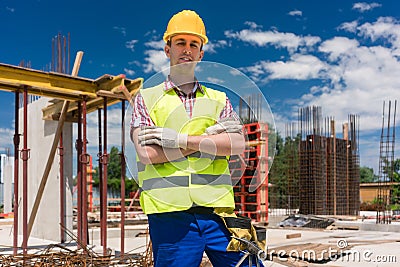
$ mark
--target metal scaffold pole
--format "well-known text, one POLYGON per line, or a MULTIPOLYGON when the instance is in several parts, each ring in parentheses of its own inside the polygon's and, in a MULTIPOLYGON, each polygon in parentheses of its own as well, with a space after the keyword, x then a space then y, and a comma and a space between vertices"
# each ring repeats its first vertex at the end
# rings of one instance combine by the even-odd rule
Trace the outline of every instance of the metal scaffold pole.
POLYGON ((88 224, 87 215, 88 197, 87 188, 88 184, 87 177, 87 167, 89 163, 89 156, 87 153, 87 110, 86 105, 87 103, 86 98, 84 95, 82 105, 82 133, 83 137, 82 144, 82 154, 80 158, 81 169, 82 177, 81 181, 82 183, 82 217, 81 215, 82 221, 82 243, 86 246, 88 243, 88 224))
POLYGON ((121 253, 122 257, 124 255, 125 245, 124 238, 125 240, 125 181, 126 171, 125 150, 125 100, 122 100, 121 105, 121 112, 122 110, 121 117, 121 225, 120 223, 121 230, 120 245, 121 253))
POLYGON ((22 244, 23 254, 26 255, 27 251, 28 237, 29 239, 28 228, 28 161, 29 157, 28 140, 28 91, 27 86, 24 86, 23 99, 24 104, 23 105, 23 144, 23 148, 21 152, 21 155, 23 163, 23 178, 22 182, 23 190, 22 188, 23 194, 23 199, 22 204, 23 208, 22 213, 22 219, 23 237, 22 244))
POLYGON ((14 211, 13 230, 13 251, 14 255, 17 255, 18 249, 18 228, 19 210, 18 212, 19 206, 19 195, 18 191, 19 185, 19 156, 18 158, 19 152, 20 139, 19 128, 19 96, 20 98, 19 92, 15 92, 15 129, 13 141, 14 143, 14 202, 13 213, 14 211))
POLYGON ((101 220, 102 220, 101 236, 103 247, 103 254, 107 256, 107 199, 107 185, 108 159, 109 156, 107 150, 107 97, 104 97, 103 108, 104 125, 103 132, 103 149, 102 162, 101 162, 103 166, 102 189, 102 195, 101 197, 103 201, 101 208, 103 212, 101 220))

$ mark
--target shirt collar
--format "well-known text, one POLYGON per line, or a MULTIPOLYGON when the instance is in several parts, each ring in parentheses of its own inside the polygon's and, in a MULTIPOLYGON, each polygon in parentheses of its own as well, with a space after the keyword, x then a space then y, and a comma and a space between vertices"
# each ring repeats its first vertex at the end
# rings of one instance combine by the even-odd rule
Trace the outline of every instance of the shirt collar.
MULTIPOLYGON (((183 93, 184 92, 180 91, 179 87, 174 84, 172 80, 171 81, 169 74, 168 76, 164 83, 164 90, 167 92, 173 89, 177 90, 183 93)), ((192 93, 195 93, 198 89, 203 95, 204 93, 204 91, 201 85, 195 77, 195 84, 193 88, 192 93)))

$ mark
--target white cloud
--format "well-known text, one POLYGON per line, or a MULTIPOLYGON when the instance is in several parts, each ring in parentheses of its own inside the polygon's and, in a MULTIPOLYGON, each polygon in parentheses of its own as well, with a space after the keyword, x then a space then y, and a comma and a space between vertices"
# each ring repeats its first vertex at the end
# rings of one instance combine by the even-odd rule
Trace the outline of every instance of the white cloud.
POLYGON ((247 21, 243 24, 247 25, 252 29, 262 28, 262 26, 255 23, 256 22, 247 21))
POLYGON ((252 79, 256 80, 260 80, 263 75, 267 76, 264 80, 290 79, 299 80, 305 80, 319 78, 325 74, 323 74, 327 69, 326 64, 316 57, 311 55, 293 54, 288 62, 280 61, 272 62, 262 61, 250 67, 244 69, 246 73, 251 73, 252 79))
POLYGON ((123 27, 114 26, 113 29, 118 31, 124 36, 126 36, 126 29, 127 28, 123 27))
POLYGON ((339 28, 347 31, 352 33, 356 33, 360 36, 369 39, 373 42, 380 41, 384 41, 386 46, 388 44, 392 45, 394 55, 400 56, 400 21, 395 19, 391 17, 379 17, 376 21, 372 23, 368 22, 360 25, 355 21, 347 23, 343 23, 339 28))
POLYGON ((334 114, 339 119, 344 120, 349 113, 355 113, 360 115, 362 119, 362 130, 368 130, 379 129, 381 126, 381 105, 384 100, 400 98, 400 90, 399 92, 400 82, 396 74, 400 72, 400 64, 397 60, 391 53, 390 49, 379 46, 375 47, 360 47, 345 51, 338 58, 337 65, 333 65, 341 70, 340 76, 341 84, 333 84, 330 91, 325 91, 321 94, 313 94, 312 98, 304 102, 309 105, 322 105, 328 114, 334 114))
POLYGON ((15 8, 7 7, 6 6, 6 10, 7 10, 13 13, 14 11, 15 13, 15 8))
POLYGON ((380 40, 378 39, 383 38, 391 44, 392 44, 393 48, 397 50, 397 55, 400 55, 399 51, 400 47, 400 22, 390 17, 380 17, 376 22, 372 23, 366 23, 361 25, 357 28, 360 35, 371 39, 373 41, 380 40))
POLYGON ((13 149, 13 142, 14 130, 12 129, 4 128, 0 128, 0 151, 5 150, 9 147, 12 151, 13 149))
POLYGON ((146 56, 144 59, 147 63, 143 65, 145 74, 146 73, 155 72, 159 72, 169 67, 169 61, 163 50, 148 50, 144 52, 146 56))
POLYGON ((152 48, 153 49, 160 49, 160 50, 164 49, 165 45, 165 42, 162 40, 158 40, 160 41, 150 41, 145 43, 145 46, 148 47, 152 48))
POLYGON ((358 25, 358 21, 353 21, 351 22, 345 22, 341 24, 338 28, 339 30, 343 30, 354 33, 354 31, 355 33, 358 25))
POLYGON ((283 48, 287 49, 291 53, 295 53, 300 47, 307 48, 311 48, 315 45, 321 40, 320 37, 312 36, 299 36, 292 33, 286 33, 275 31, 261 31, 253 29, 244 29, 238 32, 229 31, 225 31, 225 35, 229 38, 237 39, 257 46, 266 46, 271 45, 277 48, 283 48))
POLYGON ((352 9, 356 10, 362 13, 368 11, 369 11, 375 8, 383 6, 381 4, 377 3, 374 2, 374 3, 359 2, 354 4, 352 9))
POLYGON ((290 11, 288 14, 291 16, 302 16, 302 11, 298 10, 292 10, 294 11, 290 11))
POLYGON ((135 75, 135 71, 127 68, 124 68, 125 75, 126 74, 129 76, 134 76, 135 75))
POLYGON ((225 83, 225 81, 217 78, 211 77, 206 79, 208 80, 207 81, 214 84, 221 85, 225 83))
POLYGON ((128 41, 125 43, 125 47, 131 50, 132 51, 134 51, 134 48, 135 44, 139 41, 137 40, 130 40, 132 41, 128 41))
POLYGON ((148 63, 143 64, 144 71, 145 73, 158 72, 163 70, 169 67, 169 61, 164 51, 165 44, 166 43, 162 40, 158 41, 152 41, 145 43, 145 46, 151 48, 143 53, 147 56, 143 59, 148 63))
POLYGON ((216 53, 216 49, 219 48, 223 48, 230 45, 228 43, 226 40, 219 40, 215 42, 209 42, 205 45, 204 46, 204 51, 208 53, 216 53))
POLYGON ((290 61, 286 62, 280 61, 274 62, 270 62, 265 65, 266 70, 271 74, 267 77, 270 79, 286 79, 305 80, 318 78, 324 75, 322 73, 326 68, 325 64, 316 57, 311 55, 306 55, 296 54, 291 57, 290 61))
POLYGON ((319 47, 319 51, 323 52, 329 55, 329 59, 330 61, 334 61, 338 59, 341 55, 342 56, 346 54, 349 54, 359 46, 359 42, 357 40, 344 37, 335 37, 331 39, 323 42, 319 47))

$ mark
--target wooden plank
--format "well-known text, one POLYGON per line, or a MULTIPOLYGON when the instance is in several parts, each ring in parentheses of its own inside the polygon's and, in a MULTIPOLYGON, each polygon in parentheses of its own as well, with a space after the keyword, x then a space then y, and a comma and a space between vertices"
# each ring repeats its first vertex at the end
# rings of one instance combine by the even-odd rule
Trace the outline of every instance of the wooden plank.
POLYGON ((286 239, 299 238, 301 237, 301 233, 294 233, 292 234, 288 234, 286 235, 286 239))

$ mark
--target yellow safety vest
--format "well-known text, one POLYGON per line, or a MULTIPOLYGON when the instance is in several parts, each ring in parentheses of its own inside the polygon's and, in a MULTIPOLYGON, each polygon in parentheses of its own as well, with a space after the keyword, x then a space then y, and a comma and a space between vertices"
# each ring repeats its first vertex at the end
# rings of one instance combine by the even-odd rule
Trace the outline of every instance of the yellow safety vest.
MULTIPOLYGON (((138 161, 138 175, 139 185, 142 191, 140 197, 140 203, 143 210, 146 214, 160 213, 186 210, 194 205, 209 207, 220 207, 235 208, 230 172, 227 158, 198 152, 185 157, 165 163, 144 165, 138 161)), ((214 125, 226 103, 226 94, 203 86, 204 94, 197 89, 196 100, 193 108, 192 119, 188 115, 182 102, 174 90, 164 91, 164 83, 154 87, 140 90, 151 118, 156 126, 174 129, 178 132, 194 135, 202 135, 207 127, 214 125)))

